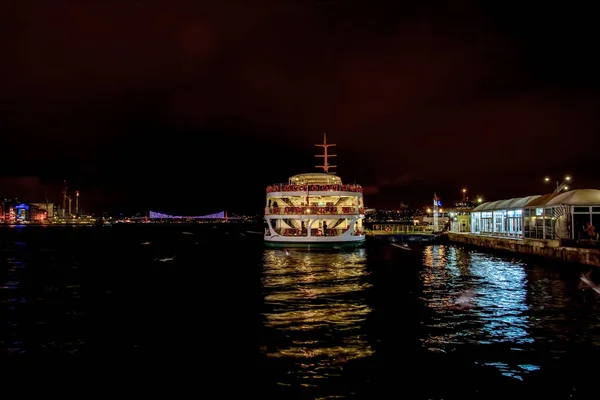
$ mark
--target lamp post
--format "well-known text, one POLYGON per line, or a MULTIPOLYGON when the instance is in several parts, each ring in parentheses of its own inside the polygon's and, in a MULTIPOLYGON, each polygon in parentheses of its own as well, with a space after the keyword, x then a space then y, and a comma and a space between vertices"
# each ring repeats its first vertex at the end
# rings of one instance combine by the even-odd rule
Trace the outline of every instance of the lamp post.
MULTIPOLYGON (((572 178, 571 177, 567 175, 561 183, 558 182, 560 181, 556 181, 556 188, 552 194, 556 194, 563 190, 568 190, 568 186, 567 186, 570 182, 572 178)), ((549 177, 545 177, 543 182, 547 183, 551 182, 552 179, 549 177)))
POLYGON ((433 204, 433 226, 434 232, 438 232, 438 214, 439 206, 441 203, 440 204, 439 199, 436 194, 437 193, 434 193, 433 204))

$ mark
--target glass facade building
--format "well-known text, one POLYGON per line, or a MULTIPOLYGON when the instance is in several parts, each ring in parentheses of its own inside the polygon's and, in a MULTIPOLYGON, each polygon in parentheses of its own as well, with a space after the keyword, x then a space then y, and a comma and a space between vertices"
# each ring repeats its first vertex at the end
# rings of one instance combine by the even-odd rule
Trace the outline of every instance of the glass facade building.
POLYGON ((562 193, 556 193, 523 197, 484 203, 475 208, 471 213, 471 233, 482 235, 499 236, 534 239, 591 239, 587 229, 590 222, 594 227, 600 228, 600 190, 590 189, 581 189, 562 193))
POLYGON ((523 213, 525 205, 530 201, 540 196, 534 194, 533 196, 523 197, 484 203, 475 208, 471 213, 471 232, 480 234, 495 235, 514 237, 523 237, 523 213))

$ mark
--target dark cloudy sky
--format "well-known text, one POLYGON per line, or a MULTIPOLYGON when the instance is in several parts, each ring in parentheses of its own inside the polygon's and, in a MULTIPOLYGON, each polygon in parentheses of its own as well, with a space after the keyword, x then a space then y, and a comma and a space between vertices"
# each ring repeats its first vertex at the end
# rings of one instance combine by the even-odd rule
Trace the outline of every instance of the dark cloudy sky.
POLYGON ((345 181, 356 181, 366 187, 366 204, 373 207, 394 207, 400 203, 426 204, 436 190, 446 202, 459 197, 463 186, 492 200, 546 192, 542 176, 573 174, 577 186, 600 188, 598 160, 599 99, 598 25, 591 4, 549 3, 453 1, 449 2, 340 0, 172 1, 144 0, 22 0, 5 7, 0 15, 0 128, 3 138, 0 176, 5 190, 14 176, 21 182, 41 182, 40 187, 26 189, 37 193, 58 187, 64 178, 82 193, 82 203, 94 209, 153 209, 176 212, 216 212, 225 208, 242 213, 261 212, 266 184, 286 181, 292 174, 314 171, 316 144, 327 131, 329 140, 337 144, 337 172, 345 181))

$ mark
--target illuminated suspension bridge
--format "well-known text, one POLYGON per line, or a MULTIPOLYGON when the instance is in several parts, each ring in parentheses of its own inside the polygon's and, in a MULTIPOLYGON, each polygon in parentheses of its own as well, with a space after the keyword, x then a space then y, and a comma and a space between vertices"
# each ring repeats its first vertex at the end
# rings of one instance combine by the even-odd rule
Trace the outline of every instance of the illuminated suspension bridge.
POLYGON ((223 220, 236 219, 241 219, 243 218, 233 213, 230 215, 228 215, 227 211, 222 211, 217 213, 199 216, 179 216, 161 213, 159 212, 149 211, 148 218, 149 219, 159 220, 164 219, 171 219, 194 220, 202 220, 219 219, 223 220))
POLYGON ((227 211, 223 211, 212 214, 205 215, 199 216, 186 216, 172 215, 153 211, 149 211, 147 217, 136 217, 131 219, 142 220, 146 219, 151 220, 223 220, 227 221, 232 219, 235 220, 243 219, 244 218, 233 213, 230 215, 228 215, 227 211))
POLYGON ((151 219, 226 219, 227 217, 225 211, 218 212, 218 213, 200 216, 179 216, 171 215, 153 211, 149 211, 148 218, 151 219))

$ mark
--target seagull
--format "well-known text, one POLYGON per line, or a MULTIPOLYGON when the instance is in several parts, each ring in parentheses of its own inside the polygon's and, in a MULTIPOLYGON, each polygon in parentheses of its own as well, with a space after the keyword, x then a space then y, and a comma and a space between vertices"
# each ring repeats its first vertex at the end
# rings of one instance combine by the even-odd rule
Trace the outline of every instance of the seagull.
POLYGON ((461 309, 467 309, 472 307, 471 301, 472 301, 475 296, 475 292, 471 289, 469 289, 462 292, 455 302, 456 307, 460 308, 461 309))
POLYGON ((591 278, 591 274, 592 270, 589 271, 589 272, 585 274, 581 273, 580 280, 586 285, 590 288, 597 293, 600 294, 600 286, 596 285, 592 280, 591 278))
POLYGON ((154 259, 156 260, 155 261, 163 262, 172 261, 174 260, 176 256, 171 257, 159 258, 154 259))
POLYGON ((290 253, 286 248, 285 250, 285 255, 288 256, 290 255, 290 253))
POLYGON ((149 245, 152 243, 150 241, 146 241, 146 242, 141 243, 141 245, 149 245))
POLYGON ((401 244, 391 243, 391 245, 401 249, 410 251, 411 250, 409 246, 406 244, 401 244))

